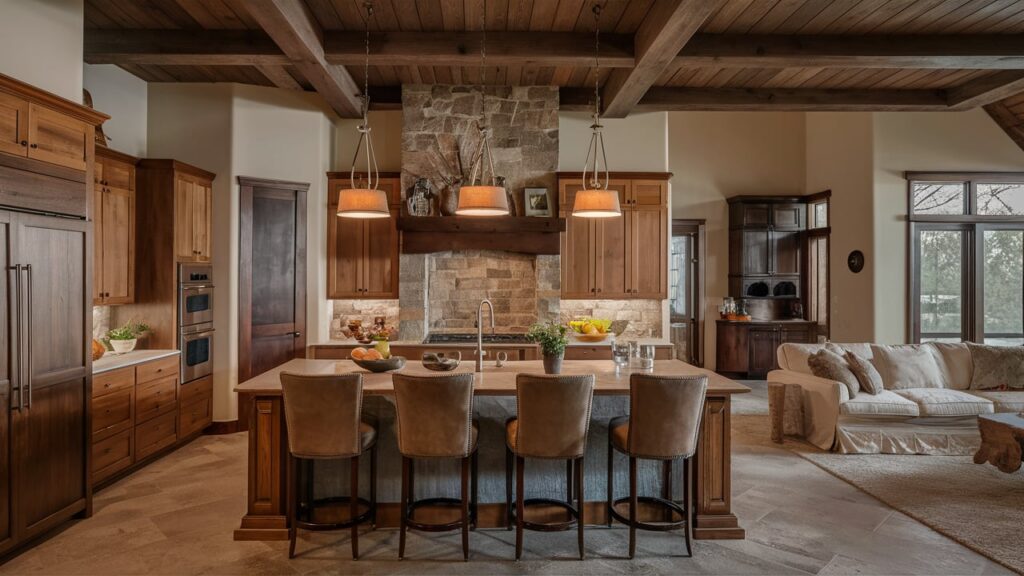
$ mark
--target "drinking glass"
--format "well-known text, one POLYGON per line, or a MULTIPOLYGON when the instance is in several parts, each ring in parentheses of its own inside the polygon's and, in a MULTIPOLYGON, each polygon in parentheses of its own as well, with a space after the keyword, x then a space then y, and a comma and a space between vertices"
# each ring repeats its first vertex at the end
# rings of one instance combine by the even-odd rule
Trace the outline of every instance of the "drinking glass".
POLYGON ((613 342, 611 346, 612 350, 612 358, 613 362, 617 368, 622 368, 628 366, 630 359, 630 347, 628 342, 613 342))
POLYGON ((655 345, 650 344, 639 345, 639 367, 645 371, 650 371, 654 369, 655 351, 655 345))

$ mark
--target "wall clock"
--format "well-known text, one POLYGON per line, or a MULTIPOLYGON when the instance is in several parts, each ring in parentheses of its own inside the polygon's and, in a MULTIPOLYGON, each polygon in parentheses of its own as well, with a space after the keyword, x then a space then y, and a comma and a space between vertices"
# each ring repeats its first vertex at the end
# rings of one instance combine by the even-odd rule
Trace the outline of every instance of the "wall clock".
POLYGON ((847 260, 849 269, 854 273, 858 273, 862 271, 865 263, 865 258, 863 253, 859 250, 854 250, 849 255, 847 260))

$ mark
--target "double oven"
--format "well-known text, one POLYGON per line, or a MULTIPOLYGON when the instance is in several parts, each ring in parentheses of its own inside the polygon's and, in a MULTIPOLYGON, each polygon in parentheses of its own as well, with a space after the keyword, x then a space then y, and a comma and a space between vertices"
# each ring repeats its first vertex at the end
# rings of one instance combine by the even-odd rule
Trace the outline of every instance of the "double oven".
POLYGON ((181 354, 180 382, 184 384, 211 374, 213 369, 213 319, 214 289, 211 266, 181 263, 178 269, 178 319, 179 347, 181 354))

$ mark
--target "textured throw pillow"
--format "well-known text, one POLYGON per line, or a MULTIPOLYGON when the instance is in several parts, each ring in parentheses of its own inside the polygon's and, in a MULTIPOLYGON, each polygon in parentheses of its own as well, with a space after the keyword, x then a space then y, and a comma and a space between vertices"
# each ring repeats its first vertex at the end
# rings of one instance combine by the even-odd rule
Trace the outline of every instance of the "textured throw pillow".
POLYGON ((966 343, 948 343, 932 342, 924 345, 932 352, 945 382, 944 389, 967 390, 970 386, 973 376, 971 353, 966 343))
POLYGON ((1024 347, 1016 346, 1009 346, 1005 347, 980 345, 968 343, 973 363, 973 376, 970 388, 977 390, 1019 390, 1024 389, 1024 347))
POLYGON ((854 398, 859 390, 858 379, 850 369, 843 357, 827 349, 823 349, 808 357, 808 364, 814 376, 839 382, 845 385, 849 391, 850 398, 854 398))
POLYGON ((871 362, 852 352, 845 352, 845 358, 850 370, 856 378, 859 384, 860 389, 871 395, 876 395, 882 392, 884 388, 882 377, 871 362))
POLYGON ((935 358, 928 348, 917 345, 894 345, 886 346, 872 345, 873 363, 881 376, 886 390, 896 390, 920 388, 943 388, 944 380, 935 358))

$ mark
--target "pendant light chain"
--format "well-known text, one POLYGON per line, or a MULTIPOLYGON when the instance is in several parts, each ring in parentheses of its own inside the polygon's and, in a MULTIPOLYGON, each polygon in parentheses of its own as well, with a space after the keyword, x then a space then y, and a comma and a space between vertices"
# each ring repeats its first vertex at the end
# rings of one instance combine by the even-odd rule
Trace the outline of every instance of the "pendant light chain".
POLYGON ((471 185, 476 183, 476 175, 480 174, 480 184, 484 185, 487 169, 490 169, 490 185, 496 185, 496 178, 492 154, 489 143, 491 131, 487 121, 486 106, 486 0, 481 0, 480 19, 481 36, 480 49, 481 58, 480 73, 481 113, 478 123, 478 128, 481 138, 480 156, 479 162, 475 163, 470 180, 471 185), (483 166, 486 160, 487 165, 483 166))
POLYGON ((362 123, 357 127, 360 137, 354 154, 350 172, 350 183, 353 189, 357 188, 355 176, 355 169, 360 150, 365 140, 365 150, 367 166, 367 188, 373 190, 378 189, 380 177, 372 142, 370 135, 371 130, 368 117, 370 100, 369 93, 369 72, 370 38, 370 20, 374 15, 373 3, 367 0, 364 4, 366 11, 364 45, 364 88, 361 99, 361 111, 362 123))
POLYGON ((601 8, 600 4, 595 3, 592 9, 595 20, 595 111, 593 115, 594 122, 591 127, 592 135, 589 145, 582 178, 585 189, 588 185, 592 189, 607 189, 610 179, 602 131, 603 127, 600 122, 601 101, 600 92, 600 61, 599 57, 600 45, 600 22, 601 8), (593 170, 588 181, 587 173, 591 165, 591 158, 593 158, 593 170), (600 174, 602 164, 605 172, 604 183, 601 182, 600 174))

